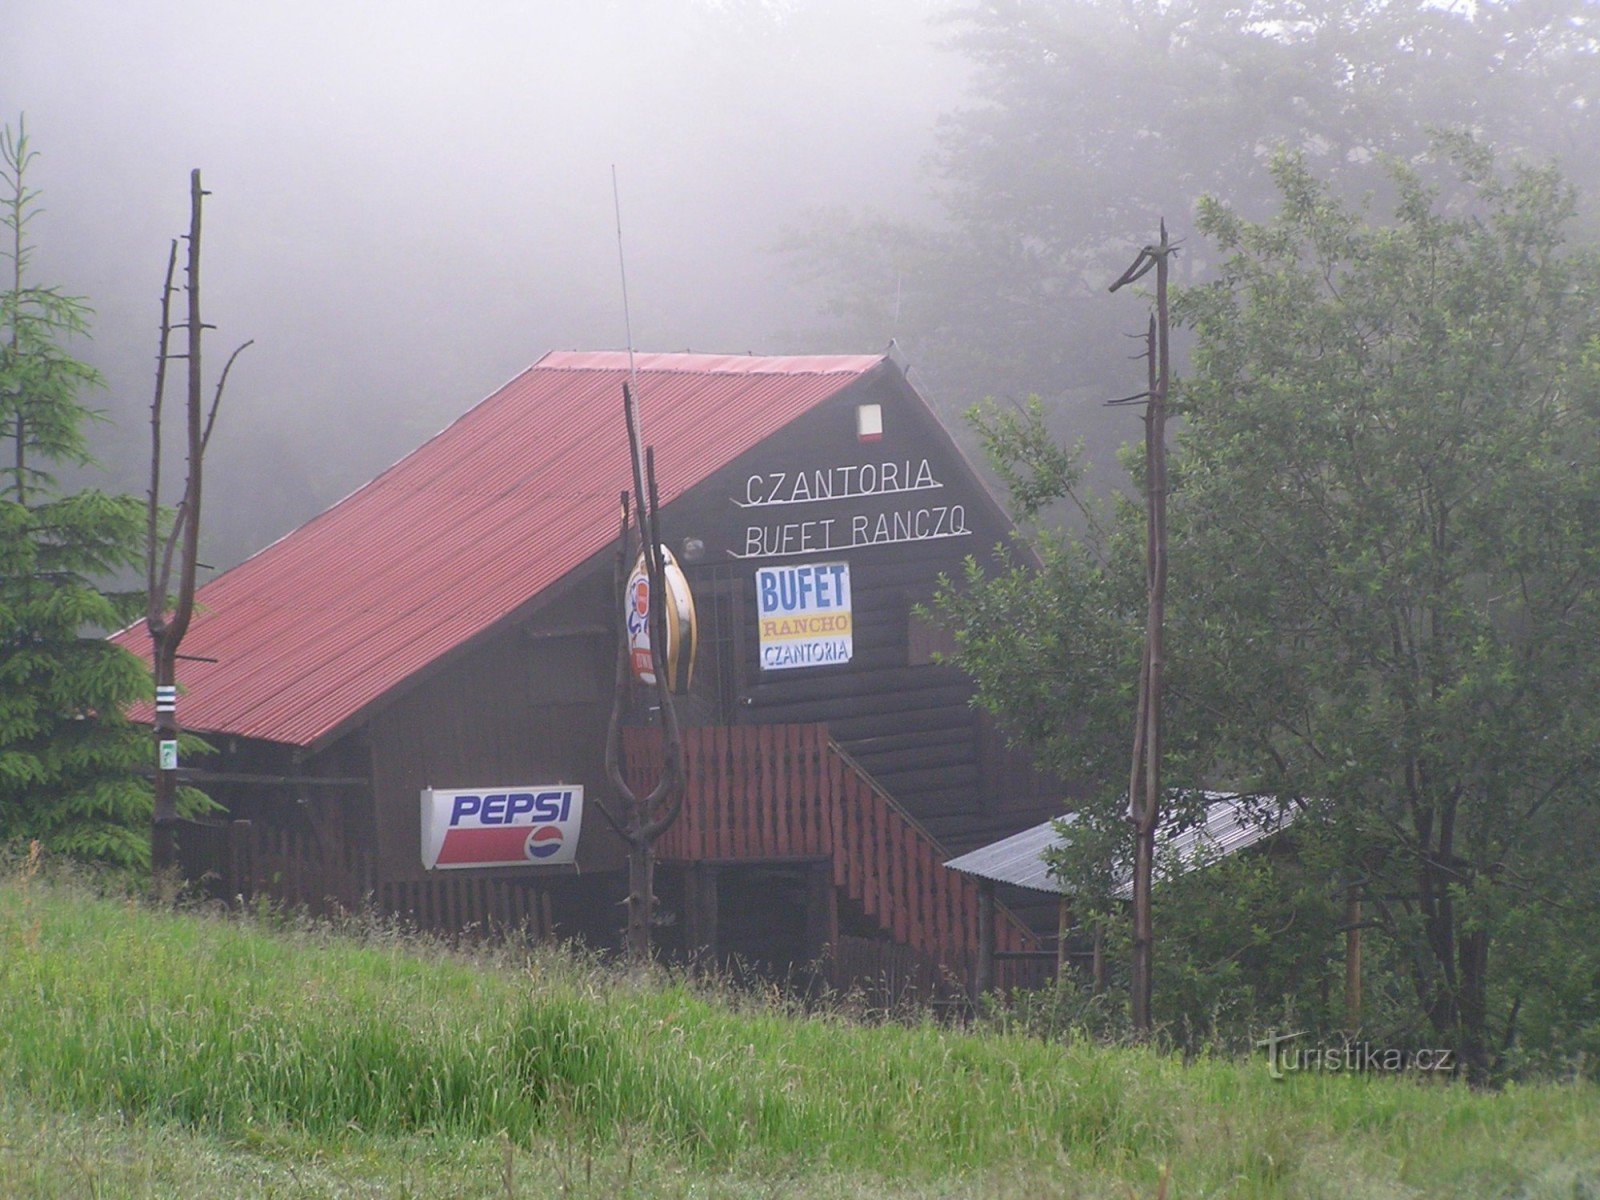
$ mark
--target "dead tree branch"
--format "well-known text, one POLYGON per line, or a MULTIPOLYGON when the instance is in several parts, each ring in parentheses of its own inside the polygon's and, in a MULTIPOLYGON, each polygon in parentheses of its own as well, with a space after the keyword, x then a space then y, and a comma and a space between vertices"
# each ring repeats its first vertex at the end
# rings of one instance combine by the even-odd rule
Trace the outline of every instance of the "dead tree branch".
MULTIPOLYGON (((647 795, 640 797, 631 788, 620 769, 622 724, 632 683, 630 646, 625 623, 619 627, 616 677, 605 754, 607 776, 617 808, 605 799, 600 802, 601 813, 628 845, 629 871, 625 949, 628 960, 639 965, 650 957, 650 928, 653 911, 654 844, 679 816, 683 797, 682 744, 667 662, 669 601, 660 531, 659 494, 655 474, 653 448, 646 448, 641 459, 635 401, 630 386, 624 383, 623 394, 634 488, 632 506, 645 572, 648 601, 648 635, 654 690, 662 722, 663 752, 661 777, 647 795)), ((629 497, 623 492, 621 524, 615 570, 615 613, 626 610, 629 497)))
POLYGON ((152 640, 152 669, 157 693, 153 733, 157 758, 151 840, 151 866, 158 872, 171 870, 177 864, 177 745, 181 732, 176 699, 176 664, 193 616, 203 489, 203 462, 232 366, 249 341, 233 351, 217 381, 208 412, 203 405, 203 334, 208 327, 201 315, 201 258, 204 191, 199 170, 190 175, 190 215, 185 272, 187 346, 185 355, 172 355, 170 345, 173 329, 171 309, 177 253, 176 238, 171 245, 162 296, 155 388, 151 409, 151 472, 146 521, 147 630, 152 640), (162 425, 168 361, 179 356, 186 360, 186 473, 182 494, 164 539, 160 535, 162 425), (174 567, 178 576, 176 595, 172 594, 174 567))

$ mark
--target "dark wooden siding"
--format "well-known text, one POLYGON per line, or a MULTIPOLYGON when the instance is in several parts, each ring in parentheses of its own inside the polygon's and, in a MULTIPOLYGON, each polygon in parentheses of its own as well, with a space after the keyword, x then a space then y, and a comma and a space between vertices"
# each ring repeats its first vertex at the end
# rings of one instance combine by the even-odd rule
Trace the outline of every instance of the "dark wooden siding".
MULTIPOLYGON (((684 565, 695 591, 701 635, 694 687, 678 706, 684 724, 825 722, 838 742, 954 854, 1060 812, 1063 789, 1032 771, 970 702, 971 682, 953 667, 928 662, 929 636, 922 630, 913 645, 912 611, 931 598, 940 574, 958 578, 967 555, 993 563, 995 548, 1010 537, 1009 523, 931 413, 891 370, 865 380, 774 435, 760 447, 674 500, 663 513, 663 538, 684 565), (754 580, 763 562, 848 561, 853 591, 854 653, 849 664, 778 671, 761 670, 754 580), (959 507, 966 536, 833 548, 780 559, 738 557, 751 545, 750 526, 835 518, 834 532, 850 530, 852 517, 935 506, 959 507), (924 459, 940 488, 747 509, 752 476, 890 462, 914 476, 924 459), (883 440, 864 444, 856 438, 856 405, 880 403, 884 416, 883 440)), ((603 791, 603 740, 609 708, 613 645, 600 626, 610 618, 611 556, 604 552, 489 637, 451 657, 444 667, 413 683, 368 720, 379 869, 386 878, 413 878, 419 871, 417 793, 422 787, 564 779, 603 791)), ((583 868, 619 863, 619 849, 592 806, 584 831, 583 868)), ((648 721, 649 692, 639 687, 630 698, 629 723, 648 721)), ((664 486, 671 487, 672 462, 659 463, 664 486)))
POLYGON ((604 742, 610 692, 610 648, 594 609, 595 589, 579 589, 535 620, 504 630, 374 715, 365 728, 371 751, 379 876, 388 881, 421 878, 419 795, 424 788, 568 782, 585 785, 587 803, 578 860, 580 870, 608 869, 619 865, 619 849, 592 800, 603 783, 604 742))
POLYGON ((1010 537, 1010 525, 931 414, 893 375, 862 382, 794 424, 675 502, 663 515, 664 540, 679 554, 694 541, 705 547, 699 561, 684 563, 696 593, 702 636, 691 714, 695 720, 735 723, 825 722, 840 744, 952 852, 964 851, 1061 811, 1062 788, 1032 771, 970 704, 972 683, 954 667, 929 662, 927 636, 912 637, 912 610, 931 599, 941 573, 958 579, 967 555, 994 564, 994 549, 1010 537), (849 664, 764 672, 759 665, 755 573, 760 564, 841 561, 851 564, 855 648, 849 664), (924 459, 939 488, 787 505, 740 507, 781 473, 894 462, 901 478, 918 473, 924 459), (936 503, 948 512, 959 506, 964 536, 868 545, 847 545, 854 516, 913 511, 936 503), (782 526, 831 518, 834 546, 790 557, 740 557, 754 545, 782 544, 782 526), (855 435, 856 405, 880 403, 885 425, 883 440, 862 444, 855 435), (749 533, 755 523, 765 523, 765 533, 749 533))
POLYGON ((347 737, 311 756, 303 756, 293 747, 259 740, 207 734, 216 753, 193 757, 188 764, 205 775, 194 784, 222 807, 205 821, 245 820, 311 840, 331 854, 342 853, 342 848, 370 844, 373 808, 368 776, 369 760, 359 734, 347 737))

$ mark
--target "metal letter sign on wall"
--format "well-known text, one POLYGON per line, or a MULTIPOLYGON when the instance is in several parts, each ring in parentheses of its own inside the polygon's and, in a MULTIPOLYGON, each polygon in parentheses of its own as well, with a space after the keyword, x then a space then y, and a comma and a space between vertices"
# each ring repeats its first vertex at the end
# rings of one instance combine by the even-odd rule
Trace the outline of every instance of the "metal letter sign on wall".
POLYGON ((582 820, 583 787, 563 785, 536 785, 525 787, 497 787, 456 790, 429 789, 421 791, 422 859, 425 869, 447 869, 569 864, 575 861, 582 820))
POLYGON ((849 563, 842 562, 758 568, 756 575, 762 669, 775 670, 844 663, 851 660, 853 649, 852 620, 849 563))
POLYGON ((935 477, 930 459, 922 458, 753 474, 747 478, 743 498, 734 497, 731 502, 746 514, 742 548, 726 550, 731 557, 743 559, 776 558, 972 536, 964 502, 936 503, 946 485, 935 477))
MULTIPOLYGON (((686 576, 668 550, 663 547, 663 575, 668 597, 667 620, 667 645, 664 656, 670 689, 676 693, 687 690, 692 679, 696 651, 697 623, 693 599, 686 576)), ((635 677, 648 687, 655 684, 649 633, 649 583, 642 554, 637 561, 627 586, 625 620, 629 638, 631 666, 635 677)))

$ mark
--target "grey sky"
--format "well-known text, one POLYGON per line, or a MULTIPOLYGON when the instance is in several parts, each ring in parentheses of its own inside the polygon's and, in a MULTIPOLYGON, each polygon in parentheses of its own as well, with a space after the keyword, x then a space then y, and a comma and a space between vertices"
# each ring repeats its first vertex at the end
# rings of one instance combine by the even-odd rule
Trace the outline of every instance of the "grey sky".
MULTIPOLYGON (((0 120, 25 112, 41 160, 34 182, 47 191, 35 277, 86 295, 97 309, 91 357, 110 377, 105 455, 123 487, 138 484, 159 278, 168 239, 185 225, 187 170, 201 166, 207 187, 205 315, 221 327, 207 351, 216 362, 240 339, 258 339, 239 368, 218 442, 217 466, 257 491, 288 474, 297 483, 267 505, 296 511, 252 514, 242 537, 258 542, 325 505, 550 348, 619 346, 624 342, 609 169, 620 172, 635 339, 642 348, 864 350, 809 343, 813 299, 786 284, 770 245, 810 205, 874 206, 911 215, 932 210, 918 166, 931 148, 936 115, 959 100, 963 64, 941 50, 931 0, 699 3, 691 0, 577 3, 146 0, 8 0, 0 31, 0 120)), ((251 505, 218 485, 219 508, 251 505)))

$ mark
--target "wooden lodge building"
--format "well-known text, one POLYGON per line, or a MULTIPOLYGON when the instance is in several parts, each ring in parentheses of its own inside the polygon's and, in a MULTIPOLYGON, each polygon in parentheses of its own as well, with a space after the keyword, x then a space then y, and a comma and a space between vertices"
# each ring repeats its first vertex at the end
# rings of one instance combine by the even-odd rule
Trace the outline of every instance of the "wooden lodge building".
MULTIPOLYGON (((414 452, 324 513, 202 588, 180 668, 180 721, 217 747, 190 775, 227 810, 218 821, 183 828, 183 867, 227 896, 263 894, 313 906, 371 903, 436 929, 527 924, 539 933, 617 945, 626 887, 621 845, 592 803, 607 790, 603 758, 619 619, 611 592, 619 494, 630 482, 620 391, 630 367, 625 353, 550 353, 414 452), (572 863, 522 865, 428 870, 420 797, 425 790, 575 786, 589 798, 572 863)), ((680 819, 658 844, 659 945, 667 953, 739 958, 779 974, 821 957, 845 977, 892 965, 967 978, 981 939, 979 886, 944 861, 1060 812, 1062 795, 1021 760, 970 702, 971 682, 935 658, 940 636, 913 611, 969 554, 985 560, 1011 533, 1003 511, 893 358, 639 354, 635 362, 643 439, 654 447, 661 488, 663 540, 687 574, 698 612, 699 658, 678 712, 686 728, 687 792, 680 819), (848 637, 783 642, 758 616, 758 580, 789 582, 809 563, 846 580, 848 637)), ((641 686, 624 746, 630 775, 647 782, 661 750, 641 686)), ((1040 950, 1026 923, 1001 907, 994 936, 1003 959, 1040 950)), ((148 657, 148 636, 136 625, 117 640, 148 657)))

